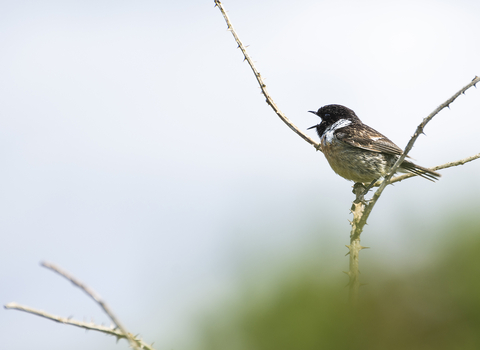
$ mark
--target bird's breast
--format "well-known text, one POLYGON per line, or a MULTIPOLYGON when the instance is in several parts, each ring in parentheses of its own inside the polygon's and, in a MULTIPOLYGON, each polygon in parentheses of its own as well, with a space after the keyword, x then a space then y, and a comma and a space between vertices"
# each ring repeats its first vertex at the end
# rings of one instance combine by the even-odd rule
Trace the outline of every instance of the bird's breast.
POLYGON ((326 137, 322 137, 321 144, 321 149, 332 169, 339 175, 346 179, 356 182, 368 183, 384 175, 387 169, 387 163, 384 155, 380 153, 365 150, 348 145, 333 136, 330 140, 326 137))

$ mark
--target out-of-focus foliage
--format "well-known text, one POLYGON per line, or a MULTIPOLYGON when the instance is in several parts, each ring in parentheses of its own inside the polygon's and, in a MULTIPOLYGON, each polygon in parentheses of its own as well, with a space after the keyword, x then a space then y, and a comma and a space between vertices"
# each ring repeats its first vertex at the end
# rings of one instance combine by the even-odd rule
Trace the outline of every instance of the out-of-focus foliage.
MULTIPOLYGON (((451 238, 438 252, 426 266, 420 266, 416 269, 394 274, 370 266, 361 277, 373 281, 361 288, 360 301, 357 309, 353 310, 347 303, 347 287, 330 277, 315 276, 310 272, 301 271, 283 278, 272 292, 261 296, 249 293, 221 316, 205 321, 201 349, 218 350, 241 349, 256 350, 381 349, 437 350, 446 349, 480 349, 480 227, 473 224, 460 223, 445 229, 451 238)), ((445 232, 439 234, 444 237, 445 232)))

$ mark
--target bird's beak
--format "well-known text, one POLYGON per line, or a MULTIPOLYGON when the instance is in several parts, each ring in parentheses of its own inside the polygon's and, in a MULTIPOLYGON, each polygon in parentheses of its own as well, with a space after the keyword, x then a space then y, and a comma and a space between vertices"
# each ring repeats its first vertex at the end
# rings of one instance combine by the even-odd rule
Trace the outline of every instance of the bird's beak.
MULTIPOLYGON (((317 127, 319 124, 318 125, 314 125, 314 126, 308 128, 307 130, 309 130, 317 127)), ((307 111, 314 114, 318 116, 316 111, 307 111)))

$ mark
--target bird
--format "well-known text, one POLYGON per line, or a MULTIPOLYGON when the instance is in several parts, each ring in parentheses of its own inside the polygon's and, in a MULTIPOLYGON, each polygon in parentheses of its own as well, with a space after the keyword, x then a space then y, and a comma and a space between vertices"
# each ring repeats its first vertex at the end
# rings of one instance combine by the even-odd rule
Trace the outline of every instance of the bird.
MULTIPOLYGON (((315 128, 320 139, 319 148, 323 153, 334 172, 348 180, 367 185, 365 193, 379 180, 385 177, 397 160, 403 153, 402 149, 385 136, 361 121, 353 110, 341 105, 332 104, 321 107, 316 111, 308 111, 321 118, 321 122, 307 129, 315 128)), ((408 160, 404 160, 400 165, 397 171, 411 173, 431 181, 437 180, 441 177, 439 173, 418 165, 408 160)))

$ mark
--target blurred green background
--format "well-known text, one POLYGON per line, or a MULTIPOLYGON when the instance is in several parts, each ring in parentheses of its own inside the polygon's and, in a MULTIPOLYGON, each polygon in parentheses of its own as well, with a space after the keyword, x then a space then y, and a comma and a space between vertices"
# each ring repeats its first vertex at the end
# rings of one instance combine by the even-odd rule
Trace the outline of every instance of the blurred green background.
POLYGON ((204 319, 201 336, 201 346, 195 348, 208 350, 227 349, 273 350, 278 349, 423 349, 478 349, 480 345, 480 221, 464 214, 452 214, 452 220, 440 219, 435 234, 430 236, 431 242, 425 253, 428 257, 427 263, 401 270, 385 268, 383 262, 370 259, 368 250, 361 253, 361 279, 365 284, 360 290, 359 305, 355 308, 347 303, 347 277, 331 273, 332 266, 326 267, 328 260, 305 263, 300 256, 295 269, 290 266, 269 281, 268 292, 258 290, 257 281, 246 283, 237 298, 228 302, 214 314, 204 319))

